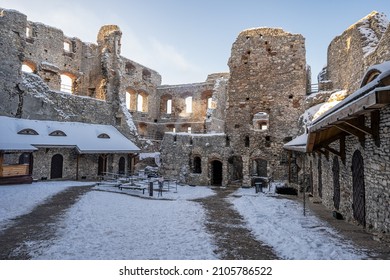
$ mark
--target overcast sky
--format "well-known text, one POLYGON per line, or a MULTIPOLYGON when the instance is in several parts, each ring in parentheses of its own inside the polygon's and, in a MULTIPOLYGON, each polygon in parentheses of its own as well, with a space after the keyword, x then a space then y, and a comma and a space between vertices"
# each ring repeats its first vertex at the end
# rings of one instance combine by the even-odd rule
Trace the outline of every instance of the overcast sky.
POLYGON ((317 75, 326 62, 327 48, 332 39, 353 24, 374 10, 385 13, 390 19, 390 0, 325 0, 321 1, 311 0, 190 0, 95 0, 0 0, 0 8, 14 9, 26 14, 29 20, 36 21, 59 28, 69 37, 78 37, 83 41, 96 43, 96 36, 101 26, 107 24, 118 24, 122 31, 122 55, 159 72, 162 76, 163 84, 175 84, 203 82, 210 73, 229 71, 227 63, 230 56, 232 44, 241 31, 253 27, 280 27, 289 32, 302 34, 306 39, 307 63, 311 66, 313 75, 317 75))

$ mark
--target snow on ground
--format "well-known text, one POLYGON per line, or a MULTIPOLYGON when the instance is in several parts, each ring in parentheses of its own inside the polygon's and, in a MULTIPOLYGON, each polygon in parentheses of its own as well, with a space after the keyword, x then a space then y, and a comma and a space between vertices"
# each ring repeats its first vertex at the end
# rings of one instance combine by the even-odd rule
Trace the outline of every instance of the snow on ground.
POLYGON ((90 182, 83 182, 65 181, 61 182, 49 181, 48 182, 28 184, 12 185, 0 186, 0 229, 4 225, 11 219, 21 215, 29 213, 35 206, 41 203, 48 198, 72 186, 92 185, 90 182))
POLYGON ((308 210, 305 217, 303 214, 303 206, 299 202, 283 198, 278 198, 273 194, 267 194, 263 193, 255 194, 254 189, 239 189, 230 200, 245 219, 257 238, 267 244, 273 247, 278 255, 284 259, 306 260, 335 259, 343 259, 347 260, 356 259, 362 259, 367 257, 365 253, 355 249, 351 243, 341 238, 338 233, 325 222, 317 218, 308 210))
POLYGON ((203 226, 205 217, 201 206, 197 203, 185 200, 170 201, 166 200, 150 200, 113 193, 99 192, 89 192, 65 216, 59 232, 59 238, 47 248, 34 258, 39 259, 154 259, 158 260, 167 259, 216 259, 213 250, 212 239, 210 235, 206 233, 203 226))
MULTIPOLYGON (((57 225, 58 229, 55 239, 38 243, 30 242, 26 245, 30 248, 34 259, 180 259, 184 260, 199 259, 219 259, 214 253, 215 245, 212 237, 205 229, 205 212, 200 204, 191 200, 212 195, 213 191, 207 187, 194 187, 178 185, 177 189, 173 186, 160 197, 156 191, 151 200, 147 191, 143 195, 141 190, 124 190, 121 194, 117 188, 100 186, 87 193, 63 215, 57 225)), ((367 256, 353 247, 351 243, 341 238, 335 230, 309 212, 304 217, 302 206, 299 202, 279 197, 272 193, 255 193, 254 188, 237 190, 229 199, 244 218, 257 239, 273 247, 276 253, 283 259, 363 259, 367 256)), ((28 212, 51 196, 73 185, 80 185, 80 182, 40 182, 26 185, 0 186, 0 231, 5 229, 10 223, 9 219, 28 212)))

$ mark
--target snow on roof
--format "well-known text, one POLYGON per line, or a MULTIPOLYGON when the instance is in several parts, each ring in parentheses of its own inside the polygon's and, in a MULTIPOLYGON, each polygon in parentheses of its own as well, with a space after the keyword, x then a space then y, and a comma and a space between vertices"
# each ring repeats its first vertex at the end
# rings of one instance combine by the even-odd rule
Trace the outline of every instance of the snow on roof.
POLYGON ((377 87, 380 86, 380 82, 386 77, 390 76, 390 60, 381 64, 370 67, 366 74, 373 69, 377 69, 381 73, 373 80, 359 89, 331 108, 313 121, 312 124, 313 125, 328 116, 344 107, 349 104, 357 100, 366 94, 367 94, 377 87))
POLYGON ((306 152, 306 148, 307 144, 308 134, 304 133, 305 134, 300 135, 284 145, 284 148, 288 150, 290 150, 302 152, 306 152))
POLYGON ((120 133, 117 129, 110 125, 91 124, 75 122, 66 122, 48 121, 21 119, 0 116, 0 129, 1 133, 0 144, 0 150, 5 151, 30 150, 37 150, 33 147, 61 147, 76 148, 79 153, 126 153, 139 152, 140 150, 135 144, 120 133), (17 133, 27 129, 32 130, 38 133, 38 135, 28 134, 30 133, 20 134, 17 133), (63 132, 66 136, 50 136, 50 134, 55 131, 63 132))

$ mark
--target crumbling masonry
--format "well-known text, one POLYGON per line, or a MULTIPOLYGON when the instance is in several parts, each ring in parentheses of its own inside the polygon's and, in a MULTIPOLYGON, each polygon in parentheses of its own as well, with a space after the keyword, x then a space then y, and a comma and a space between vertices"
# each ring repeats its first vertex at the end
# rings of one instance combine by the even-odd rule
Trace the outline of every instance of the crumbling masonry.
MULTIPOLYGON (((77 38, 67 37, 60 29, 29 21, 25 15, 13 10, 0 9, 0 56, 2 63, 0 70, 0 115, 18 118, 92 123, 113 125, 128 138, 142 148, 142 152, 160 152, 159 172, 162 176, 192 185, 249 186, 258 181, 280 180, 297 187, 302 181, 306 171, 313 175, 311 189, 317 191, 320 180, 323 188, 321 195, 313 190, 313 196, 320 199, 327 207, 332 208, 331 198, 333 194, 330 178, 332 159, 312 153, 304 155, 284 149, 284 145, 305 131, 310 122, 302 118, 306 109, 319 104, 319 99, 307 95, 311 92, 309 73, 305 55, 305 41, 302 35, 289 33, 277 28, 256 28, 242 31, 232 46, 231 56, 228 63, 231 72, 210 74, 204 82, 184 85, 161 85, 161 76, 154 70, 121 56, 121 32, 118 26, 113 25, 103 26, 98 33, 96 44, 86 43, 77 38), (320 172, 314 171, 316 165, 321 166, 324 178, 314 179, 320 172), (301 160, 307 157, 307 163, 304 167, 301 160)), ((351 27, 332 41, 328 49, 328 63, 319 76, 319 88, 325 101, 336 90, 345 90, 347 95, 359 88, 360 81, 368 67, 390 59, 389 29, 383 15, 375 12, 351 27)), ((381 163, 381 159, 387 160, 390 152, 385 147, 379 158, 369 140, 364 147, 352 137, 347 139, 347 164, 340 168, 342 194, 345 198, 339 209, 349 220, 353 220, 351 212, 349 161, 351 153, 357 149, 363 151, 363 156, 376 158, 376 163, 367 163, 368 185, 378 185, 378 180, 383 179, 379 184, 385 198, 368 202, 368 209, 375 209, 366 215, 371 227, 386 232, 390 229, 388 208, 389 194, 388 183, 390 170, 387 163, 381 163), (388 205, 379 207, 369 206, 376 203, 388 205), (381 172, 379 176, 374 175, 377 171, 381 172)), ((108 157, 108 172, 118 172, 118 156, 108 157)), ((136 157, 126 157, 126 164, 128 172, 134 172, 136 157)), ((383 132, 388 130, 387 115, 383 113, 380 118, 383 132)), ((37 174, 43 174, 43 164, 35 167, 37 174)), ((92 180, 94 171, 88 171, 88 177, 92 180)))

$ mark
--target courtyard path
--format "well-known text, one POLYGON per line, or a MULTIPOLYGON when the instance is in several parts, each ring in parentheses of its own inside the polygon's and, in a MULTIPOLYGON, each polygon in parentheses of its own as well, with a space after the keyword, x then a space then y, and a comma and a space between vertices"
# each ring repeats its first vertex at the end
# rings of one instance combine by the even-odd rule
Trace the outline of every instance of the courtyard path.
POLYGON ((46 241, 55 238, 57 224, 56 223, 61 215, 65 211, 75 203, 76 203, 81 196, 90 191, 93 185, 89 186, 78 186, 69 188, 53 196, 42 204, 37 206, 29 213, 18 217, 14 219, 10 226, 0 233, 0 260, 23 260, 30 259, 29 250, 30 245, 42 241, 46 241))
POLYGON ((215 188, 216 195, 204 198, 193 200, 202 204, 206 211, 206 216, 207 220, 206 225, 208 231, 214 236, 217 247, 216 253, 224 260, 274 260, 279 259, 270 247, 255 239, 252 233, 247 228, 243 218, 232 206, 226 199, 231 194, 236 190, 233 188, 215 188))

